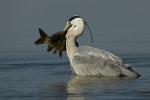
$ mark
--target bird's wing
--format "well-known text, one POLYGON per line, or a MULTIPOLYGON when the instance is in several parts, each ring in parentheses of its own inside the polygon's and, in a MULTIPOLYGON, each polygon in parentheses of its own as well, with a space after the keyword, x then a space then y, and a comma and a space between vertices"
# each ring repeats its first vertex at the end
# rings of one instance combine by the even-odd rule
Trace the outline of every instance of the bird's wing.
POLYGON ((108 61, 116 64, 121 65, 124 63, 123 59, 122 59, 119 57, 115 55, 104 50, 99 49, 87 46, 80 46, 77 50, 76 54, 75 52, 75 57, 79 57, 77 56, 89 58, 91 59, 94 58, 99 59, 97 58, 102 59, 105 61, 108 61))
POLYGON ((98 71, 93 73, 98 73, 106 76, 109 75, 107 76, 112 76, 112 75, 116 76, 120 74, 120 67, 123 63, 123 60, 117 56, 115 56, 115 55, 103 50, 91 47, 85 46, 80 46, 77 50, 77 51, 74 56, 73 59, 73 63, 77 66, 81 66, 79 67, 83 66, 85 69, 85 66, 88 70, 89 68, 89 72, 92 73, 92 71, 98 71), (111 74, 108 74, 109 73, 111 74))

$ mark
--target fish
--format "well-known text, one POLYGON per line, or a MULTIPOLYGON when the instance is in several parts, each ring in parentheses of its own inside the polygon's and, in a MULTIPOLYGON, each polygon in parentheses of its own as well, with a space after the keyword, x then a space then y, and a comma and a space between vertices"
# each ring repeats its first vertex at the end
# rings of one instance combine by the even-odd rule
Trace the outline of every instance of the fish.
MULTIPOLYGON (((66 35, 67 31, 66 30, 57 32, 53 34, 50 36, 48 36, 46 32, 44 32, 41 28, 37 29, 39 30, 40 38, 35 41, 35 45, 47 44, 48 45, 47 52, 51 52, 52 50, 53 54, 57 54, 58 51, 60 58, 62 57, 62 53, 65 52, 66 52, 66 35)), ((76 42, 75 42, 78 47, 78 45, 77 40, 76 42)))

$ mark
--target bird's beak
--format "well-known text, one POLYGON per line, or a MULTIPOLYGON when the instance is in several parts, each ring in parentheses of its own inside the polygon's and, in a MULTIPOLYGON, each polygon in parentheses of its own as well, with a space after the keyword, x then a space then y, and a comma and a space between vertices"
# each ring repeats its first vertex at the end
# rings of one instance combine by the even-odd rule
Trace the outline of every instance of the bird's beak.
POLYGON ((64 31, 68 31, 68 30, 72 25, 70 21, 68 21, 64 29, 64 31))

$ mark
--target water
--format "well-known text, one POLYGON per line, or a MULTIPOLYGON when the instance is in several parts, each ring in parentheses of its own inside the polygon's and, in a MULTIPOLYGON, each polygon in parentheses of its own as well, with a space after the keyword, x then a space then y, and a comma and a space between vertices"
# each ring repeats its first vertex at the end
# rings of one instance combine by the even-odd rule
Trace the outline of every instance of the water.
MULTIPOLYGON (((135 43, 131 43, 127 42, 122 44, 129 44, 132 46, 125 46, 126 50, 122 48, 122 49, 113 48, 114 45, 118 45, 116 41, 116 43, 105 43, 106 47, 108 44, 112 46, 106 49, 116 52, 131 65, 136 66, 133 68, 143 76, 137 79, 120 78, 102 77, 104 78, 94 77, 78 77, 72 75, 70 67, 69 62, 65 55, 61 60, 58 56, 46 53, 44 50, 35 51, 37 50, 22 51, 24 50, 18 51, 6 51, 0 53, 0 100, 67 100, 123 100, 150 100, 150 73, 149 75, 150 67, 150 55, 148 47, 147 42, 138 47, 144 47, 143 45, 147 45, 147 49, 146 47, 142 49, 136 49, 134 53, 131 49, 135 43)), ((100 43, 99 47, 102 46, 100 43)), ((135 44, 138 45, 138 43, 135 44)), ((137 47, 139 46, 134 46, 137 47)))

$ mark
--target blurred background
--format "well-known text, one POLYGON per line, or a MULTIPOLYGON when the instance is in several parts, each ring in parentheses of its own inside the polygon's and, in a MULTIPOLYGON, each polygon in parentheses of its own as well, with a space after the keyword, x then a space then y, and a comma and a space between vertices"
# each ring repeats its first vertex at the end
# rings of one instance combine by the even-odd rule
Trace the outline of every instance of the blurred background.
MULTIPOLYGON (((39 37, 38 30, 39 26, 41 28, 50 35, 56 32, 63 30, 64 26, 66 22, 71 16, 75 15, 79 15, 85 18, 90 26, 94 39, 94 46, 100 48, 113 51, 114 52, 122 52, 126 51, 133 53, 136 51, 139 52, 144 50, 144 52, 149 52, 150 48, 147 43, 150 43, 150 5, 149 7, 150 1, 148 0, 0 0, 0 13, 1 11, 0 18, 0 52, 27 51, 40 51, 40 50, 44 51, 46 48, 42 46, 38 46, 34 45, 34 41, 39 37)), ((79 40, 81 44, 91 45, 90 41, 89 34, 84 34, 79 40)), ((88 33, 88 31, 84 32, 88 33)))

